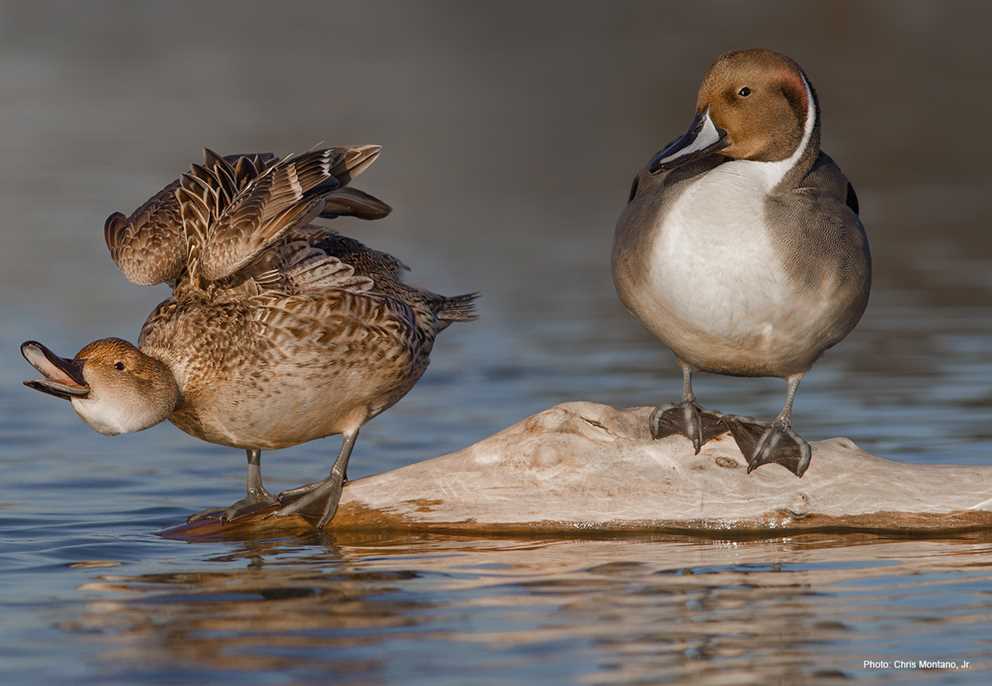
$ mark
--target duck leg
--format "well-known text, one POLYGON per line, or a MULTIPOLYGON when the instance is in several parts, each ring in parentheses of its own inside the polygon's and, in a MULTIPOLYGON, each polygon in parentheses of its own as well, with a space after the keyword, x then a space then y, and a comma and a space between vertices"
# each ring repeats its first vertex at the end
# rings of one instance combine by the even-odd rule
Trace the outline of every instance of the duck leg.
POLYGON ((741 417, 727 418, 727 422, 738 445, 748 462, 748 473, 766 464, 773 463, 779 464, 801 478, 808 468, 812 457, 812 450, 809 444, 791 429, 791 416, 794 402, 797 391, 804 374, 787 377, 788 389, 784 408, 771 424, 764 425, 752 419, 741 417))
POLYGON ((237 517, 259 508, 260 506, 277 504, 278 500, 268 492, 263 483, 261 473, 261 451, 257 449, 247 449, 246 453, 247 463, 246 486, 246 496, 223 510, 210 509, 194 514, 187 518, 187 524, 204 519, 219 519, 224 522, 232 520, 237 517))
POLYGON ((315 518, 320 513, 315 526, 320 531, 333 519, 342 493, 348 462, 359 433, 357 428, 353 432, 344 434, 340 451, 326 479, 281 493, 278 498, 281 503, 295 497, 296 499, 275 512, 275 516, 286 516, 292 514, 300 514, 309 520, 315 518))
POLYGON ((667 404, 655 409, 650 418, 650 427, 653 438, 658 439, 671 435, 683 435, 691 441, 697 455, 705 443, 726 431, 720 414, 705 411, 696 403, 692 385, 692 367, 679 360, 683 375, 682 402, 678 404, 667 404))

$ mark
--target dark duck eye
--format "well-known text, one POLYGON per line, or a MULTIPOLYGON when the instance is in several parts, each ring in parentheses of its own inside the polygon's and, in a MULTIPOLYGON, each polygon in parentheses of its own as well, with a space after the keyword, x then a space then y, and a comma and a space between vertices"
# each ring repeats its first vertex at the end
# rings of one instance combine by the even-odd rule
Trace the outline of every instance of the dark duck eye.
POLYGON ((125 365, 123 362, 119 361, 117 362, 116 362, 114 366, 116 370, 121 371, 125 370, 125 365))
POLYGON ((745 86, 738 91, 738 95, 742 97, 746 97, 750 95, 751 94, 751 90, 749 87, 745 86))

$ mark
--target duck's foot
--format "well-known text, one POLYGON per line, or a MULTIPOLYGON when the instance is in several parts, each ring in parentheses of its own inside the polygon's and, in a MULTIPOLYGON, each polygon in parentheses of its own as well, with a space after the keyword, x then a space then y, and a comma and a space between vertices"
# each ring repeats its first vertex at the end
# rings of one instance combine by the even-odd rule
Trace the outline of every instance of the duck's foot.
MULTIPOLYGON (((297 499, 307 494, 312 492, 326 483, 326 480, 306 484, 290 489, 284 490, 277 495, 276 499, 281 505, 297 499)), ((346 475, 342 483, 342 488, 349 480, 346 475)))
POLYGON ((262 492, 251 494, 237 501, 226 508, 222 509, 210 508, 194 514, 187 518, 187 524, 192 524, 198 521, 210 519, 228 522, 240 517, 254 513, 271 506, 279 504, 279 500, 266 491, 262 492))
POLYGON ((319 530, 323 529, 333 518, 342 494, 344 481, 332 477, 322 481, 316 482, 285 491, 279 494, 278 499, 280 503, 288 503, 272 514, 274 516, 287 516, 295 514, 299 514, 312 523, 319 530))
POLYGON ((691 441, 697 455, 705 443, 727 431, 720 414, 703 410, 700 406, 689 399, 681 403, 661 406, 653 411, 650 418, 650 426, 653 439, 658 439, 673 435, 683 435, 691 441))
POLYGON ((788 424, 778 419, 767 425, 747 417, 725 417, 724 421, 729 428, 739 448, 748 462, 748 473, 766 464, 775 463, 780 464, 801 479, 811 463, 812 451, 811 445, 793 431, 788 424))

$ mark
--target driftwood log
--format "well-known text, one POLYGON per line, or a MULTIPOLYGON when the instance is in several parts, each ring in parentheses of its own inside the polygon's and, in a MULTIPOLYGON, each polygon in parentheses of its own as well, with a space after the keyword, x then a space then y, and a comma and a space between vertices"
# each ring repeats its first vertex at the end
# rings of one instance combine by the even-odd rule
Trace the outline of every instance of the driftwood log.
MULTIPOLYGON (((531 534, 565 536, 628 533, 695 533, 708 536, 765 536, 802 531, 864 531, 927 535, 992 528, 992 466, 917 465, 891 461, 863 452, 848 438, 835 438, 814 443, 812 465, 801 480, 778 465, 767 465, 748 475, 744 458, 729 433, 708 442, 696 456, 688 440, 678 436, 652 441, 648 429, 649 407, 621 411, 594 403, 576 402, 553 407, 460 451, 348 483, 330 529, 339 531, 382 530, 427 531, 478 535, 531 534)), ((302 517, 274 518, 269 507, 225 523, 211 519, 170 529, 162 535, 187 539, 308 531, 312 526, 302 517)))

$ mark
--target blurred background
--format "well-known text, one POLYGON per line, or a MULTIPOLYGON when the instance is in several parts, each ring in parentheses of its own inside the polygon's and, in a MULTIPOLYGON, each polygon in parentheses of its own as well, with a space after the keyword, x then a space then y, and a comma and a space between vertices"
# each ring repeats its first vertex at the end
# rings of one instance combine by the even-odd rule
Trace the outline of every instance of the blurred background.
MULTIPOLYGON (((556 401, 586 399, 633 405, 663 402, 678 395, 673 359, 618 305, 608 271, 612 232, 635 170, 688 124, 699 80, 716 54, 731 49, 765 45, 791 55, 803 65, 821 94, 825 146, 851 178, 860 195, 876 265, 872 302, 860 328, 819 364, 801 391, 796 425, 813 439, 847 433, 871 450, 969 458, 960 441, 986 440, 989 369, 983 361, 990 273, 988 141, 981 124, 992 112, 991 70, 981 39, 988 13, 980 3, 766 3, 281 3, 87 3, 5 4, 0 21, 3 242, 4 378, 16 406, 72 423, 73 442, 88 434, 65 409, 14 384, 28 372, 13 346, 32 336, 68 355, 98 336, 117 335, 134 340, 142 321, 167 290, 132 286, 114 269, 102 240, 102 221, 115 209, 128 213, 199 158, 204 145, 223 152, 304 150, 318 143, 379 143, 385 152, 359 185, 391 202, 396 211, 382 223, 338 222, 339 229, 399 256, 414 268, 410 280, 447 294, 477 289, 484 294, 481 321, 445 333, 425 382, 390 414, 412 412, 418 403, 439 422, 458 414, 458 425, 406 436, 429 454, 453 431, 459 446, 556 401)), ((770 416, 780 407, 781 382, 702 378, 700 401, 724 411, 770 416)), ((153 440, 190 444, 169 426, 165 436, 96 440, 103 450, 142 451, 153 440)), ((373 423, 373 433, 392 434, 389 414, 373 423)))
MULTIPOLYGON (((698 83, 712 59, 726 50, 768 46, 800 61, 818 91, 823 111, 823 144, 856 186, 875 261, 872 300, 859 329, 818 363, 798 395, 795 428, 811 441, 845 434, 869 451, 906 461, 985 464, 992 450, 992 327, 987 306, 992 289, 987 119, 992 115, 992 68, 986 46, 992 6, 977 2, 372 2, 16 2, 0 3, 0 200, 3 218, 0 258, 0 458, 6 466, 0 500, 13 557, 8 571, 30 597, 75 599, 78 575, 35 576, 97 553, 87 546, 113 545, 99 556, 141 561, 152 574, 158 548, 147 533, 202 507, 232 502, 242 489, 243 455, 197 441, 168 425, 112 440, 94 434, 62 403, 19 386, 32 372, 16 352, 19 342, 32 337, 69 356, 93 338, 113 335, 135 340, 143 320, 168 291, 126 283, 109 259, 100 231, 108 213, 132 210, 212 148, 220 152, 298 152, 318 144, 378 143, 385 152, 357 185, 391 203, 395 212, 382 222, 337 221, 335 227, 412 265, 410 281, 447 294, 481 290, 481 320, 449 329, 436 346, 430 371, 408 397, 365 429, 350 467, 353 478, 461 448, 555 402, 584 399, 626 406, 674 401, 681 390, 673 358, 618 304, 609 275, 612 232, 635 171, 690 122, 698 83), (101 529, 118 532, 110 544, 101 529)), ((781 381, 703 377, 696 388, 701 404, 726 412, 771 417, 781 408, 781 381)), ((273 490, 312 480, 324 472, 338 445, 331 439, 264 456, 265 473, 273 490)), ((49 615, 34 634, 37 607, 3 617, 26 674, 43 660, 26 646, 51 635, 59 613, 38 601, 49 615)), ((204 549, 163 554, 198 561, 204 549)))

